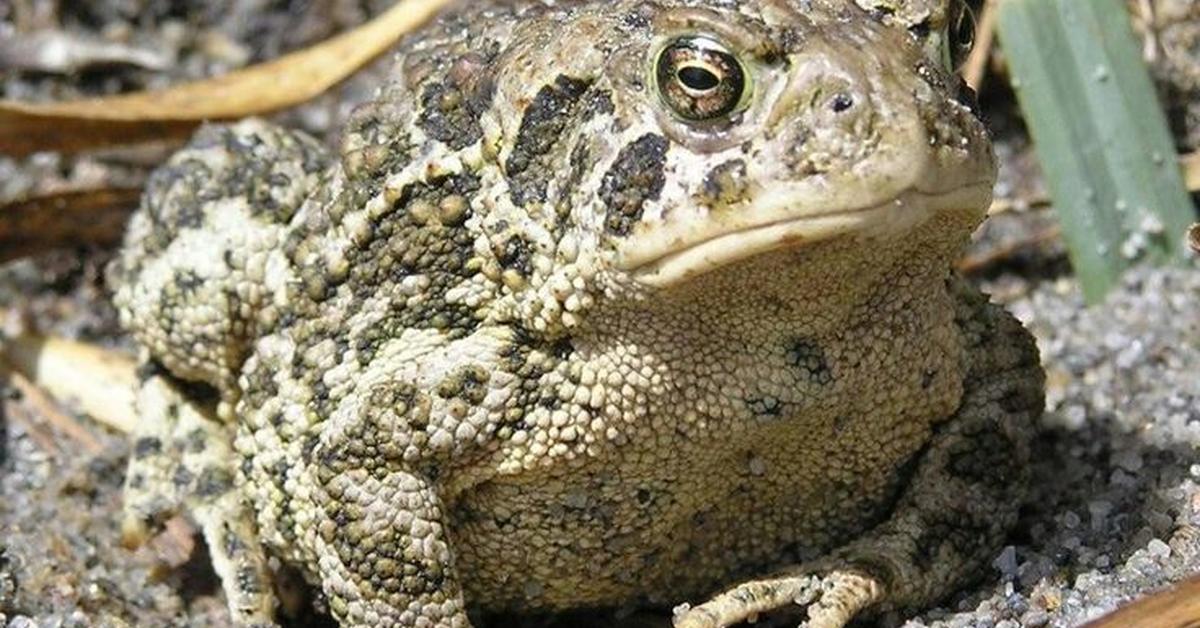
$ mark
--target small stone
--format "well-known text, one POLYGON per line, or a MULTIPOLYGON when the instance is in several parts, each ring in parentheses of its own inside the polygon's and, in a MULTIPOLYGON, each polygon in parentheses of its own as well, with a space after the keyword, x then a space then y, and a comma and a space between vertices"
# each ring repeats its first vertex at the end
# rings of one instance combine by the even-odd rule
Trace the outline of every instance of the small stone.
POLYGON ((1117 454, 1114 458, 1113 462, 1122 469, 1131 473, 1135 473, 1141 470, 1144 464, 1141 454, 1135 450, 1125 450, 1117 454))
POLYGON ((1009 580, 1015 579, 1018 574, 1018 566, 1016 548, 1010 545, 1005 547, 997 558, 992 563, 993 567, 999 571, 1004 579, 1009 580))
POLYGON ((1103 500, 1095 500, 1088 503, 1089 514, 1094 518, 1105 518, 1113 511, 1113 505, 1111 502, 1103 500))
POLYGON ((1136 486, 1137 482, 1135 477, 1127 473, 1120 469, 1115 469, 1110 477, 1110 483, 1116 487, 1129 488, 1136 486))
POLYGON ((1162 559, 1168 558, 1171 554, 1171 549, 1169 545, 1160 539, 1156 538, 1151 540, 1147 547, 1148 553, 1155 558, 1162 559))
POLYGON ((1049 624, 1051 619, 1050 615, 1045 611, 1041 609, 1032 609, 1024 614, 1021 618, 1020 625, 1026 628, 1040 628, 1049 624))
POLYGON ((1062 414, 1065 421, 1065 427, 1072 430, 1077 430, 1082 428, 1086 424, 1087 414, 1083 406, 1074 404, 1067 407, 1062 414))

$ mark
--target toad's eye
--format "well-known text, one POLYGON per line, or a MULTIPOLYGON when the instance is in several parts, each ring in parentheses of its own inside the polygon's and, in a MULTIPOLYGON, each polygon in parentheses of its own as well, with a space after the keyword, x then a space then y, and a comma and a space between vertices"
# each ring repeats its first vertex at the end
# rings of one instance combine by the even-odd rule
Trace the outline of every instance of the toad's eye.
POLYGON ((738 58, 722 45, 710 38, 699 36, 685 36, 674 40, 663 49, 657 58, 655 75, 658 91, 664 102, 680 117, 692 121, 709 121, 725 117, 739 110, 748 100, 750 88, 747 72, 738 58))

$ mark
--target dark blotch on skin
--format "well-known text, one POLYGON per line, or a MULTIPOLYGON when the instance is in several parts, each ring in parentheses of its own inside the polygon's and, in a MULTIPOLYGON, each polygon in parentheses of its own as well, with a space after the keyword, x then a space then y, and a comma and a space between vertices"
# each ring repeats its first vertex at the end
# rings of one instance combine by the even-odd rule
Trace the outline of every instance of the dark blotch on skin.
POLYGON ((237 576, 237 585, 239 590, 249 595, 253 595, 262 591, 262 584, 255 569, 249 566, 243 566, 238 569, 237 576))
POLYGON ((711 207, 725 207, 737 203, 745 198, 747 190, 747 169, 745 161, 736 159, 721 164, 713 168, 705 178, 700 196, 702 202, 711 207))
POLYGON ((604 176, 601 186, 600 195, 607 208, 606 217, 606 231, 623 236, 629 234, 635 224, 640 220, 646 202, 658 198, 665 184, 664 170, 669 144, 667 138, 654 134, 647 134, 621 150, 611 168, 604 176))
POLYGON ((523 236, 515 235, 506 240, 496 248, 495 252, 497 259, 504 268, 515 270, 526 277, 532 274, 532 246, 523 236))
POLYGON ((777 418, 782 415, 783 405, 780 400, 769 396, 765 396, 760 398, 752 398, 746 399, 746 403, 751 412, 757 416, 763 418, 777 418))
POLYGON ((186 450, 193 453, 200 453, 204 451, 208 444, 208 436, 202 428, 198 428, 188 433, 184 438, 183 445, 186 450))
POLYGON ((474 365, 469 365, 456 370, 440 383, 437 389, 438 395, 443 398, 460 398, 475 406, 483 402, 487 392, 487 384, 490 379, 490 375, 487 370, 482 367, 474 365))
POLYGON ((428 84, 422 92, 421 101, 421 112, 418 123, 431 137, 447 144, 455 150, 460 150, 478 141, 482 136, 482 129, 479 122, 480 116, 490 105, 495 89, 489 73, 496 50, 485 53, 470 53, 458 59, 448 68, 444 80, 428 84))
POLYGON ((909 32, 915 37, 922 40, 928 38, 932 31, 929 19, 925 19, 909 27, 909 32))
POLYGON ((181 295, 188 297, 193 296, 198 289, 204 284, 204 279, 191 270, 180 270, 174 274, 172 278, 175 287, 181 295))
POLYGON ((137 440, 134 445, 134 457, 138 459, 145 458, 152 455, 156 455, 162 452, 162 444, 161 440, 155 437, 144 437, 137 440))
POLYGON ((552 84, 542 87, 526 110, 519 129, 515 145, 506 167, 515 204, 523 206, 532 201, 544 201, 548 181, 552 173, 546 166, 546 157, 561 138, 575 116, 576 111, 590 83, 585 80, 559 75, 552 84))
POLYGON ((587 98, 584 112, 583 121, 587 121, 600 114, 611 114, 616 110, 610 93, 602 90, 596 90, 587 98))
MULTIPOLYGON (((203 200, 197 190, 203 190, 204 183, 212 178, 212 173, 206 165, 195 159, 187 159, 177 163, 170 163, 152 173, 148 179, 144 196, 144 210, 154 226, 149 238, 142 242, 146 255, 152 256, 164 250, 181 230, 201 227, 205 221, 201 209, 203 200)), ((213 134, 214 127, 204 127, 197 133, 197 139, 213 134)))
POLYGON ((201 473, 196 486, 196 494, 201 497, 214 497, 225 493, 232 489, 233 485, 233 478, 230 472, 224 469, 210 467, 204 469, 201 473))
POLYGON ((172 478, 172 482, 177 488, 182 489, 190 485, 194 478, 193 474, 185 467, 179 465, 175 471, 172 478))
POLYGON ((234 167, 226 167, 213 174, 220 175, 215 183, 220 192, 220 196, 246 199, 252 215, 280 224, 286 223, 294 214, 300 200, 287 195, 292 182, 288 175, 279 171, 296 162, 322 171, 330 159, 317 144, 288 131, 271 132, 269 137, 238 133, 227 127, 220 127, 224 133, 225 151, 234 158, 234 167))
POLYGON ((833 382, 833 376, 822 347, 809 339, 796 338, 787 346, 786 357, 787 363, 800 371, 804 380, 811 383, 824 386, 833 382))

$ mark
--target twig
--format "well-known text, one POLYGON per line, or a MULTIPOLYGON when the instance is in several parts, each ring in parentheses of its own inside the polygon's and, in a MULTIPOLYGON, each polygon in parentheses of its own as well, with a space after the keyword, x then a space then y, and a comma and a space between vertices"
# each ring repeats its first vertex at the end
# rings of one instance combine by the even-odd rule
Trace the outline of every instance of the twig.
POLYGON ((995 39, 996 11, 999 0, 988 0, 982 10, 980 19, 976 27, 975 44, 965 64, 963 72, 964 79, 971 88, 977 91, 981 88, 986 72, 987 64, 991 57, 995 39))
POLYGON ((1190 192, 1200 192, 1200 152, 1194 152, 1181 157, 1181 162, 1186 186, 1190 192))
POLYGON ((1019 209, 1042 209, 1051 206, 1051 201, 1048 196, 1039 195, 1029 199, 1017 199, 1001 198, 995 199, 988 211, 988 216, 994 216, 1015 211, 1019 209))
POLYGON ((119 242, 126 220, 138 201, 140 190, 135 188, 100 189, 69 191, 31 198, 0 206, 0 263, 53 249, 87 244, 105 246, 119 242))
POLYGON ((1147 64, 1153 64, 1158 61, 1159 49, 1155 9, 1150 0, 1139 0, 1133 5, 1135 30, 1141 31, 1143 38, 1143 57, 1147 64))
POLYGON ((133 360, 120 353, 92 345, 63 339, 23 336, 0 341, 0 356, 6 358, 14 370, 42 389, 59 402, 74 406, 103 424, 118 431, 127 433, 132 431, 134 420, 134 392, 137 380, 133 360))
POLYGON ((0 401, 0 413, 5 413, 20 423, 24 429, 24 433, 29 437, 38 448, 51 457, 56 457, 62 452, 52 434, 42 425, 30 416, 29 411, 13 400, 0 401))
POLYGON ((65 435, 78 443, 89 453, 95 454, 103 450, 103 446, 101 442, 72 416, 62 411, 58 405, 21 373, 13 372, 10 379, 13 385, 34 410, 50 424, 65 435))
POLYGON ((957 269, 964 274, 974 274, 991 267, 1009 258, 1018 251, 1056 240, 1061 236, 1061 228, 1056 225, 1039 231, 1028 238, 1024 238, 995 247, 981 254, 966 257, 958 262, 957 269))

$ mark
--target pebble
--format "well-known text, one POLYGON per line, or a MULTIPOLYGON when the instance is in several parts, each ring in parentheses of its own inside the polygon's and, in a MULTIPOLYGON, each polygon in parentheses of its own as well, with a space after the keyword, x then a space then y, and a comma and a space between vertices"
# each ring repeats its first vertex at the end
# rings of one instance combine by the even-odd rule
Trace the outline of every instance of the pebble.
POLYGON ((1156 538, 1147 545, 1147 550, 1151 556, 1162 559, 1168 558, 1171 554, 1171 549, 1169 545, 1160 539, 1156 538))
POLYGON ((994 560, 992 564, 1001 574, 1004 580, 1012 580, 1016 578, 1018 574, 1018 565, 1016 549, 1014 546, 1006 546, 999 556, 994 560))
POLYGON ((1143 459, 1138 451, 1129 450, 1119 453, 1114 459, 1114 463, 1126 471, 1131 473, 1135 473, 1141 470, 1143 466, 1143 459))

